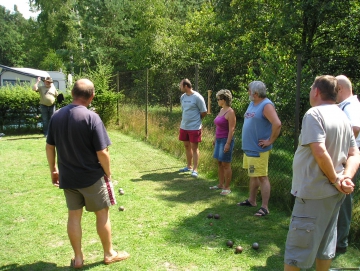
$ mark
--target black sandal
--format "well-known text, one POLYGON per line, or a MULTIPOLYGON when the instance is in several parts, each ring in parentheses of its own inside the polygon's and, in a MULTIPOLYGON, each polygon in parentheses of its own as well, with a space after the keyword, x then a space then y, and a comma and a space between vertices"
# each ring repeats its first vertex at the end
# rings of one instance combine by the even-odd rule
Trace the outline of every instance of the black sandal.
POLYGON ((255 206, 250 203, 248 199, 245 200, 245 201, 237 203, 238 206, 243 206, 256 207, 256 204, 255 206))
POLYGON ((269 211, 262 207, 253 215, 256 216, 261 217, 265 216, 269 214, 269 211))

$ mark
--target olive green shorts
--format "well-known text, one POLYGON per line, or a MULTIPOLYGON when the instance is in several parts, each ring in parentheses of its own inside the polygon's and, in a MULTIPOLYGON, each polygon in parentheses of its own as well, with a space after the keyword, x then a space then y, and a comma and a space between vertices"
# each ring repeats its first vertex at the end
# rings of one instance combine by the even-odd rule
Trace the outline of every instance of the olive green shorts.
POLYGON ((66 200, 67 206, 69 210, 75 210, 82 209, 85 205, 85 209, 90 212, 95 212, 107 207, 111 206, 116 204, 115 194, 112 182, 105 176, 99 179, 96 183, 88 187, 79 189, 64 189, 64 193, 66 200))

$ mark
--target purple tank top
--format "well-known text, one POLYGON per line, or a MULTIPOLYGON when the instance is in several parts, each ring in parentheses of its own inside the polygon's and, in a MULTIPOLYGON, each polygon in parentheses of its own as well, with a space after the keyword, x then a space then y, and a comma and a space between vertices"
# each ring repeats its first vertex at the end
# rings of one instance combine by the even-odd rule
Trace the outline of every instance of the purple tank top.
POLYGON ((217 116, 214 120, 214 124, 216 125, 216 138, 226 138, 228 137, 229 129, 229 125, 228 121, 225 117, 225 116, 229 110, 225 113, 225 114, 221 116, 217 116))

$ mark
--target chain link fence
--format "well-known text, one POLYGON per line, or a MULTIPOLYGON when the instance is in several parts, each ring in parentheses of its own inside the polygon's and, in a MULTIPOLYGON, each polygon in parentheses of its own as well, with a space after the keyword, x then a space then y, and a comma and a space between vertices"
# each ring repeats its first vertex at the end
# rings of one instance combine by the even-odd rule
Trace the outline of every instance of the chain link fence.
MULTIPOLYGON (((185 165, 186 161, 185 150, 182 143, 178 139, 178 135, 181 117, 179 82, 184 78, 188 78, 193 84, 193 88, 202 94, 208 106, 209 114, 203 119, 203 140, 199 145, 200 152, 199 169, 199 174, 217 181, 217 164, 213 156, 213 148, 212 143, 215 131, 213 121, 220 109, 216 101, 216 92, 224 88, 231 90, 234 97, 233 106, 237 116, 237 125, 235 135, 235 145, 232 164, 233 174, 232 182, 235 186, 244 191, 248 191, 248 185, 249 179, 246 171, 242 167, 241 132, 242 134, 243 115, 249 103, 247 88, 249 81, 244 80, 235 70, 227 71, 226 76, 211 67, 202 67, 196 64, 180 71, 160 71, 149 70, 118 72, 118 90, 124 94, 124 99, 118 108, 119 124, 121 131, 147 141, 151 144, 181 159, 184 163, 179 165, 179 169, 185 165)), ((269 177, 272 188, 271 193, 270 203, 275 204, 288 211, 292 210, 294 200, 290 193, 292 177, 292 162, 298 139, 300 128, 302 116, 310 106, 308 100, 308 91, 316 75, 324 74, 345 74, 351 79, 355 89, 360 83, 355 79, 360 78, 360 74, 341 71, 333 66, 311 69, 311 65, 319 65, 320 59, 313 59, 304 65, 298 55, 298 64, 297 73, 285 83, 277 88, 285 88, 277 92, 272 89, 268 89, 268 96, 275 104, 279 117, 282 122, 282 132, 274 144, 269 163, 269 177)), ((351 239, 355 240, 360 233, 360 207, 357 203, 357 195, 355 195, 355 205, 352 226, 351 239)))
MULTIPOLYGON (((216 97, 216 92, 223 88, 229 88, 220 81, 220 74, 216 74, 212 69, 200 69, 197 65, 182 73, 166 73, 161 76, 150 70, 130 72, 118 72, 119 90, 124 94, 125 98, 119 107, 119 120, 121 130, 125 132, 146 140, 150 143, 180 158, 185 164, 186 160, 184 147, 178 139, 178 135, 181 118, 179 82, 184 78, 188 78, 193 84, 193 88, 202 94, 208 106, 209 113, 203 121, 203 141, 199 145, 200 152, 199 173, 204 176, 217 179, 217 162, 212 158, 213 152, 212 143, 215 131, 213 121, 220 109, 217 104, 216 97)), ((284 127, 283 130, 288 132, 281 135, 274 145, 269 164, 269 177, 272 184, 272 200, 280 199, 284 202, 284 195, 288 202, 288 208, 292 208, 292 199, 289 193, 291 182, 293 152, 294 148, 294 133, 289 133, 294 127, 284 127)), ((246 84, 243 90, 240 94, 235 90, 230 88, 234 95, 235 110, 237 117, 237 125, 235 135, 235 145, 232 164, 233 174, 233 182, 247 191, 249 179, 246 170, 242 169, 242 161, 243 153, 241 149, 241 139, 243 115, 249 103, 246 84)), ((180 164, 179 169, 185 165, 180 164)))

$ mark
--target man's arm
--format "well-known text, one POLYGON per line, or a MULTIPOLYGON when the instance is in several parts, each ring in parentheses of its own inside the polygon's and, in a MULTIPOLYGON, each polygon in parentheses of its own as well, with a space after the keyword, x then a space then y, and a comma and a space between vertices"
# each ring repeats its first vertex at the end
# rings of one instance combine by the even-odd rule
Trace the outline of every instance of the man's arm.
POLYGON ((56 164, 56 152, 55 147, 54 145, 46 144, 46 154, 49 167, 51 174, 51 179, 54 186, 59 186, 58 171, 56 164))
POLYGON ((325 143, 321 142, 315 142, 309 144, 312 154, 314 157, 318 165, 322 171, 329 180, 331 183, 335 183, 337 178, 337 174, 334 167, 332 160, 326 148, 325 143))
POLYGON ((352 128, 355 138, 357 138, 359 134, 360 130, 360 127, 356 126, 352 126, 352 128))
POLYGON ((207 114, 207 112, 201 112, 200 115, 201 115, 201 119, 203 119, 207 114))
POLYGON ((351 147, 349 151, 348 157, 343 175, 337 175, 335 170, 330 156, 326 149, 325 144, 317 142, 315 143, 310 143, 309 145, 313 155, 317 163, 322 171, 328 179, 335 187, 339 192, 346 194, 351 193, 353 190, 354 185, 350 179, 355 173, 359 165, 359 160, 358 151, 355 147, 351 147))
POLYGON ((108 148, 106 148, 104 149, 96 152, 97 154, 98 159, 103 169, 106 176, 111 179, 110 159, 110 157, 109 153, 108 148))
POLYGON ((41 77, 38 77, 37 80, 38 81, 34 84, 33 89, 35 91, 39 90, 38 89, 38 85, 41 80, 41 77))
POLYGON ((347 160, 345 165, 344 174, 342 174, 349 177, 352 179, 353 177, 356 173, 359 167, 360 160, 359 151, 357 147, 351 147, 349 151, 347 160))
POLYGON ((259 140, 259 145, 263 148, 273 144, 278 137, 280 133, 281 129, 281 122, 273 105, 271 104, 266 104, 264 108, 263 113, 264 115, 269 121, 272 125, 272 130, 271 135, 269 139, 265 139, 259 140))

